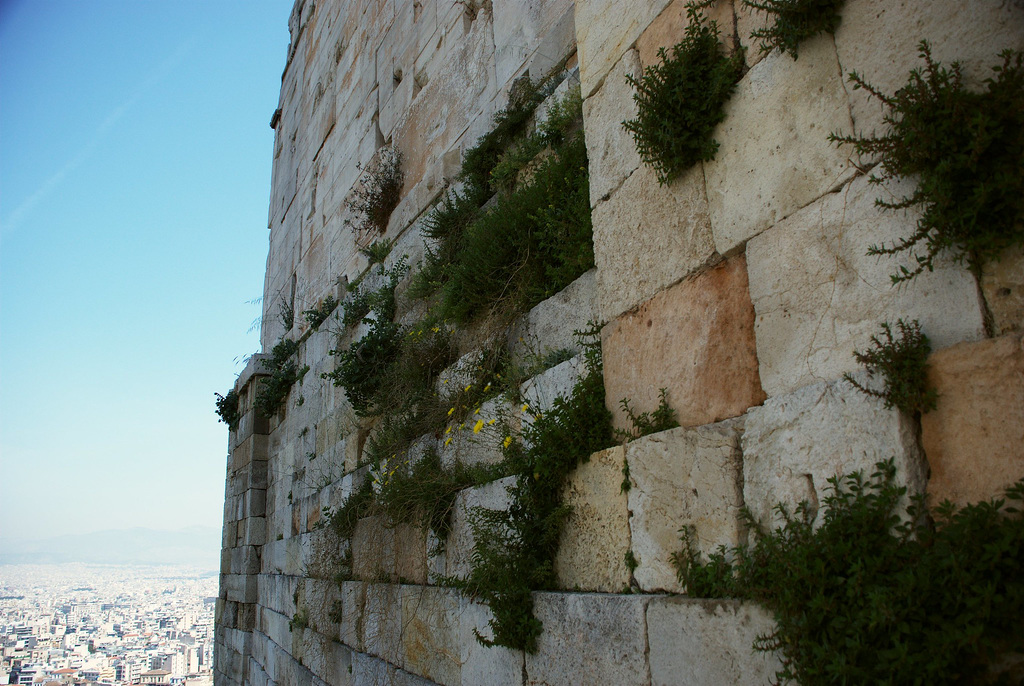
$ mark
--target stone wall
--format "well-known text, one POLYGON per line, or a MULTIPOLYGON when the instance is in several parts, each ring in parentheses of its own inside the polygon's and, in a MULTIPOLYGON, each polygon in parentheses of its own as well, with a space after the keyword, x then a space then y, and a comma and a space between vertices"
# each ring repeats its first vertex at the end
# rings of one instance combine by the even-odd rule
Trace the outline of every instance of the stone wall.
MULTIPOLYGON (((936 501, 970 502, 993 496, 1024 474, 1024 256, 1018 248, 976 276, 948 259, 899 289, 889 285, 896 261, 865 256, 866 247, 913 232, 914 213, 881 212, 874 198, 906 189, 868 184, 873 162, 827 140, 827 134, 881 131, 883 110, 843 76, 854 70, 888 94, 919 64, 916 43, 928 38, 936 60, 959 60, 970 83, 980 83, 1001 48, 1024 49, 1024 6, 1007 0, 847 0, 838 31, 803 43, 799 58, 759 51, 751 35, 766 19, 737 0, 718 0, 710 11, 729 38, 746 45, 746 71, 715 134, 718 156, 661 187, 620 123, 636 115, 628 74, 637 74, 681 38, 687 20, 681 0, 296 0, 276 128, 262 335, 264 352, 284 337, 297 341, 299 364, 309 367, 275 417, 264 417, 252 406, 267 355, 255 355, 237 382, 243 418, 229 439, 215 673, 217 685, 408 684, 767 684, 777 658, 752 651, 753 637, 770 629, 770 618, 756 605, 685 598, 669 558, 680 549, 679 528, 692 525, 703 552, 746 540, 741 507, 768 521, 777 502, 819 501, 829 478, 894 456, 900 482, 936 501), (350 201, 361 173, 389 145, 403 153, 404 187, 384 236, 397 241, 387 264, 406 254, 415 270, 424 255, 423 218, 524 73, 538 79, 557 65, 581 85, 596 268, 519 318, 516 334, 550 349, 572 346, 571 331, 600 319, 607 404, 620 428, 627 424, 618 400, 630 397, 636 411, 653 411, 664 388, 682 426, 597 453, 574 473, 564 496, 572 508, 555 564, 562 592, 537 592, 534 611, 545 627, 535 654, 480 646, 473 632, 488 633, 489 609, 438 581, 467 571, 473 547, 468 516, 474 506, 507 507, 504 481, 460 492, 445 553, 439 556, 426 533, 370 517, 359 523, 349 545, 318 524, 368 477, 361 456, 374 425, 355 416, 343 390, 320 377, 337 363, 328 351, 360 334, 328 326, 312 331, 300 315, 288 329, 280 311, 311 309, 368 271, 361 249, 377 238, 354 229, 350 201), (852 352, 867 349, 881 322, 916 318, 934 345, 929 374, 940 405, 920 421, 858 391, 843 375, 868 383, 852 352), (351 555, 352 578, 335 582, 335 560, 351 555), (627 463, 632 489, 619 489, 627 463)), ((539 409, 573 386, 578 357, 527 381, 522 392, 539 409)), ((470 442, 446 448, 447 459, 477 462, 501 458, 494 445, 470 442)), ((474 336, 466 335, 461 352, 472 353, 474 336)), ((413 322, 415 304, 399 314, 413 322)), ((443 447, 428 433, 423 444, 443 447)))

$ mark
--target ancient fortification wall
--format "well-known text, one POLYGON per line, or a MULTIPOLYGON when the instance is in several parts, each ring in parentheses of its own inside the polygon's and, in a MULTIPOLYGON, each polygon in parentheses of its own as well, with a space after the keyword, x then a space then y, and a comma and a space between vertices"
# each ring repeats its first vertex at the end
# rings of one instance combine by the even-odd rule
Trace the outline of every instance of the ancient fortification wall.
MULTIPOLYGON (((895 288, 889 278, 907 256, 866 256, 867 248, 912 235, 919 215, 875 206, 914 188, 911 180, 868 183, 878 159, 827 137, 885 130, 883 106, 845 78, 852 70, 888 95, 904 85, 926 38, 938 62, 961 61, 967 83, 978 89, 1003 48, 1024 49, 1024 5, 1008 0, 846 0, 837 30, 800 43, 798 59, 777 50, 763 55, 753 35, 769 18, 739 0, 716 0, 708 11, 730 52, 746 46, 741 77, 713 134, 718 152, 662 186, 621 123, 639 114, 627 76, 638 75, 683 38, 688 20, 682 0, 297 0, 277 113, 261 346, 237 382, 240 418, 230 434, 215 669, 217 684, 754 684, 769 683, 779 658, 751 649, 756 634, 771 630, 771 615, 756 604, 688 598, 671 561, 688 526, 701 553, 749 539, 741 508, 768 522, 776 502, 819 504, 829 479, 893 457, 898 482, 930 499, 967 503, 991 497, 1024 476, 1024 256, 1019 245, 971 270, 944 254, 925 273, 895 288), (479 275, 441 244, 435 205, 450 186, 471 197, 463 159, 495 125, 495 114, 536 109, 519 138, 533 131, 554 103, 571 103, 578 87, 588 168, 563 173, 569 188, 582 177, 590 203, 551 199, 533 232, 570 224, 582 231, 593 256, 568 238, 502 247, 507 287, 472 312, 458 311, 451 270, 469 270, 467 294, 494 274, 484 243, 479 275), (521 505, 548 486, 571 508, 549 553, 554 566, 516 566, 516 574, 540 570, 531 612, 544 628, 527 650, 483 646, 474 635, 493 637, 486 584, 458 586, 483 559, 474 509, 521 505), (553 400, 598 380, 615 428, 630 430, 622 399, 637 413, 657 410, 661 389, 680 426, 624 442, 604 431, 577 444, 603 448, 558 481, 522 456, 546 441, 570 455, 578 436, 551 437, 544 416, 562 417, 553 400), (925 415, 890 408, 843 378, 878 387, 853 356, 897 319, 917 320, 932 344, 928 381, 940 398, 925 415), (378 227, 366 221, 367 178, 384 173, 394 151, 400 155, 401 185, 378 227), (544 262, 533 282, 521 280, 539 249, 553 254, 571 242, 569 259, 544 262), (343 383, 361 374, 373 402, 355 402, 343 383), (571 334, 601 321, 596 347, 571 334), (394 241, 382 264, 360 250, 394 241), (436 269, 434 282, 416 275, 425 263, 436 269)), ((570 144, 547 138, 478 212, 514 213, 502 198, 545 176, 544 159, 568 159, 570 144)), ((500 525, 550 532, 521 513, 500 525)))

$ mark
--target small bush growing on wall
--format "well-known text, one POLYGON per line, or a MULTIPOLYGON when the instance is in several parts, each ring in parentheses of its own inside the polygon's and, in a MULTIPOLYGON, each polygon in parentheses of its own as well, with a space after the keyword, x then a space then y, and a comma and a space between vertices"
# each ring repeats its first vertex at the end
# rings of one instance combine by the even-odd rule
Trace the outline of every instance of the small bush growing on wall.
POLYGON ((758 532, 756 544, 714 554, 707 563, 701 562, 691 544, 675 558, 680 580, 690 596, 752 598, 774 613, 777 629, 754 644, 760 650, 780 651, 783 665, 776 677, 808 686, 820 684, 928 684, 999 683, 988 670, 996 655, 1024 651, 1024 524, 1020 508, 1024 495, 1024 479, 1008 490, 1005 498, 957 509, 947 502, 934 509, 931 522, 921 500, 915 498, 902 519, 897 512, 906 490, 894 484, 895 468, 890 459, 867 480, 859 473, 831 479, 832 493, 824 499, 824 518, 818 527, 806 503, 791 514, 779 505, 786 524, 778 530, 766 531, 750 520, 758 532))
POLYGON ((313 331, 318 330, 319 326, 324 322, 337 307, 338 302, 333 295, 328 295, 320 304, 319 306, 305 310, 302 313, 308 324, 313 331))
POLYGON ((233 388, 224 395, 215 392, 216 400, 216 410, 219 417, 220 421, 228 425, 230 431, 235 431, 241 418, 241 414, 239 410, 239 395, 233 388))
POLYGON ((909 281, 925 270, 932 271, 934 259, 944 251, 979 274, 982 262, 997 258, 1009 247, 1024 241, 1024 53, 1004 51, 1002 64, 994 68, 995 76, 986 80, 986 90, 978 94, 965 89, 958 63, 946 69, 932 59, 928 44, 922 40, 919 51, 926 67, 911 72, 910 81, 892 97, 882 94, 853 72, 850 77, 855 89, 865 89, 888 108, 885 118, 890 130, 882 137, 830 136, 835 143, 852 143, 859 154, 880 156, 881 175, 871 177, 876 184, 895 178, 917 178, 916 191, 892 202, 878 199, 875 204, 891 211, 920 206, 921 215, 913 234, 889 244, 869 246, 868 255, 894 255, 907 252, 916 263, 909 268, 902 266, 891 277, 894 283, 909 281))
POLYGON ((658 52, 661 63, 647 67, 640 78, 626 77, 636 91, 634 96, 638 109, 637 118, 622 123, 633 136, 638 150, 645 163, 655 169, 660 184, 667 184, 697 163, 713 159, 720 145, 712 137, 713 129, 725 119, 724 105, 731 96, 742 73, 743 53, 740 48, 727 58, 719 38, 717 23, 707 20, 697 3, 687 4, 688 25, 683 40, 671 49, 671 55, 663 48, 658 52))
POLYGON ((870 376, 879 373, 884 377, 885 389, 880 391, 864 387, 849 374, 844 374, 844 378, 864 393, 883 399, 887 410, 896 407, 907 413, 927 412, 936 408, 937 396, 935 390, 926 388, 927 357, 932 349, 927 336, 921 332, 918 320, 907 323, 900 318, 896 326, 898 331, 895 339, 891 326, 886 322, 882 324, 882 336, 872 336, 871 341, 873 348, 865 352, 855 352, 854 356, 858 363, 865 365, 870 376))
POLYGON ((774 23, 766 28, 755 30, 751 36, 761 39, 761 51, 765 53, 778 49, 788 53, 796 60, 798 53, 798 46, 804 40, 823 33, 834 34, 840 22, 839 11, 846 0, 743 0, 744 5, 767 13, 774 18, 774 23))
POLYGON ((378 152, 378 157, 375 164, 364 171, 353 193, 353 199, 347 202, 348 207, 359 217, 354 223, 359 230, 378 233, 385 233, 391 215, 401 198, 400 194, 403 183, 403 174, 401 170, 401 152, 391 147, 383 147, 378 152))
POLYGON ((273 347, 271 359, 262 362, 265 369, 271 373, 268 378, 261 379, 254 401, 254 407, 266 416, 270 417, 277 413, 285 401, 291 388, 308 370, 308 366, 299 369, 295 356, 298 350, 298 343, 290 339, 282 339, 273 347))

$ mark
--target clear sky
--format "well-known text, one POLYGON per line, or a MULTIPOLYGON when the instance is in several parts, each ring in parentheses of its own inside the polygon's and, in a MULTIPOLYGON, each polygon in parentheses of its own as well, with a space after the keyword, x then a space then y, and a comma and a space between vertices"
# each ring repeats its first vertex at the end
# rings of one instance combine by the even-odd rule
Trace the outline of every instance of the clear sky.
POLYGON ((0 0, 0 538, 54 535, 141 526, 167 529, 221 525, 228 432, 214 414, 214 392, 230 389, 246 355, 258 350, 258 332, 251 327, 259 315, 268 242, 267 226, 273 135, 268 123, 277 104, 289 37, 287 23, 293 0, 0 0))

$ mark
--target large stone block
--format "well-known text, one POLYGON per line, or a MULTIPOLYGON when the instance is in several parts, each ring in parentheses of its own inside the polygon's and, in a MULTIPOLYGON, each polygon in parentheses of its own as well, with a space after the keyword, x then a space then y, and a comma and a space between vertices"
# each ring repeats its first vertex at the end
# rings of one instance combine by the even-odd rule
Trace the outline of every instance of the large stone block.
POLYGON ((828 132, 850 130, 849 108, 831 36, 813 38, 801 45, 799 61, 779 52, 771 53, 748 72, 725 107, 726 119, 714 129, 714 138, 721 144, 714 160, 704 164, 714 244, 719 253, 727 254, 754 236, 841 184, 856 172, 848 160, 850 152, 827 141, 828 132))
POLYGON ((626 79, 627 75, 637 77, 642 70, 637 50, 628 50, 615 65, 600 88, 583 103, 583 112, 589 168, 590 201, 592 207, 608 198, 642 163, 632 135, 622 127, 622 122, 637 117, 637 108, 633 96, 634 91, 626 79))
POLYGON ((652 169, 642 164, 608 200, 597 204, 592 213, 600 313, 603 320, 608 321, 708 263, 714 254, 703 172, 699 164, 668 186, 660 186, 652 169))
POLYGON ((506 510, 509 504, 508 487, 514 484, 515 477, 506 477, 481 486, 463 490, 457 495, 452 517, 452 528, 446 546, 447 575, 461 578, 467 576, 471 570, 471 564, 474 540, 471 522, 477 508, 496 510, 506 510))
POLYGON ((659 405, 659 389, 667 388, 669 403, 682 426, 697 426, 736 416, 763 400, 753 337, 753 312, 747 290, 746 262, 743 256, 737 256, 663 291, 635 310, 623 315, 606 326, 602 332, 606 402, 614 417, 614 426, 623 429, 632 429, 619 403, 628 397, 635 412, 652 411, 659 405))
POLYGON ((704 555, 714 551, 720 546, 734 546, 744 541, 746 533, 739 516, 743 504, 742 483, 742 457, 739 446, 743 420, 739 418, 691 429, 679 428, 650 435, 631 442, 624 447, 632 485, 628 493, 629 522, 633 552, 640 564, 634 572, 635 580, 644 591, 663 591, 680 592, 684 590, 677 580, 671 556, 681 550, 680 529, 692 526, 696 546, 704 555))
MULTIPOLYGON (((503 86, 514 77, 550 31, 558 26, 565 15, 573 19, 573 0, 494 0, 492 4, 494 17, 493 26, 495 49, 494 55, 497 83, 503 86)), ((567 53, 575 37, 566 35, 567 45, 553 46, 559 54, 555 56, 555 60, 567 53)), ((532 74, 534 80, 544 74, 532 74)))
POLYGON ((560 292, 543 301, 531 309, 517 324, 509 338, 509 343, 512 350, 522 354, 547 352, 552 350, 567 349, 579 352, 580 347, 572 332, 586 330, 589 322, 598 320, 596 277, 598 273, 594 268, 581 276, 560 292))
MULTIPOLYGON (((855 71, 884 94, 892 95, 907 83, 911 69, 924 68, 924 62, 918 58, 918 45, 921 40, 929 40, 934 58, 948 67, 952 61, 960 61, 968 85, 975 89, 983 79, 993 75, 989 68, 997 63, 999 51, 1007 48, 1024 49, 1024 4, 999 0, 939 0, 893 3, 887 0, 851 0, 843 6, 842 19, 835 36, 835 43, 843 74, 855 71)), ((881 103, 862 90, 850 92, 853 123, 860 133, 883 133, 882 120, 885 110, 881 103)))
POLYGON ((904 287, 892 287, 890 277, 901 264, 911 265, 907 258, 871 257, 865 255, 870 244, 890 243, 913 233, 917 217, 905 213, 883 212, 875 206, 875 198, 908 192, 907 184, 878 187, 863 176, 800 211, 748 242, 747 259, 751 298, 756 316, 754 325, 761 379, 765 391, 773 396, 857 369, 854 350, 867 351, 883 320, 894 324, 898 318, 917 319, 936 348, 984 336, 981 304, 973 277, 962 267, 940 259, 933 272, 924 272, 904 287))
POLYGON ((933 354, 929 360, 928 383, 939 393, 937 409, 922 416, 922 442, 931 470, 928 492, 930 502, 934 504, 946 499, 961 505, 999 496, 1005 488, 1024 477, 1024 340, 1019 333, 993 339, 957 345, 933 354))
POLYGON ((554 565, 559 586, 563 588, 589 591, 618 592, 629 586, 630 571, 625 562, 625 556, 630 547, 630 536, 626 494, 622 492, 624 453, 623 447, 615 447, 592 455, 589 461, 578 466, 569 478, 563 494, 563 502, 572 509, 563 527, 554 565))
POLYGON ((391 579, 395 568, 395 533, 393 528, 389 527, 383 515, 361 518, 355 528, 352 538, 352 574, 359 579, 372 580, 383 578, 391 579))
POLYGON ((529 407, 528 413, 549 412, 557 398, 568 398, 572 393, 574 387, 585 372, 585 362, 580 355, 560 363, 542 372, 521 385, 520 392, 523 403, 529 407))
POLYGON ((460 601, 458 593, 454 589, 414 586, 403 586, 401 597, 403 666, 408 671, 446 686, 457 686, 461 685, 460 613, 460 601))
POLYGON ((517 430, 520 420, 519 408, 500 396, 486 401, 469 413, 463 420, 447 426, 438 446, 443 467, 451 467, 457 462, 467 465, 496 464, 503 460, 502 445, 506 428, 517 430))
POLYGON ((486 639, 493 640, 493 633, 490 627, 493 615, 488 606, 463 597, 461 601, 460 632, 461 680, 467 686, 474 684, 523 684, 524 654, 520 651, 514 651, 501 646, 487 647, 480 644, 476 637, 477 633, 486 639))
POLYGON ((779 658, 774 654, 754 650, 753 645, 759 635, 767 634, 774 630, 774 623, 768 613, 757 605, 725 600, 698 600, 676 597, 652 598, 647 611, 647 627, 650 648, 649 661, 652 686, 716 686, 720 684, 733 684, 737 686, 766 686, 774 681, 774 675, 782 667, 779 658))
MULTIPOLYGON (((829 488, 828 479, 860 470, 868 478, 878 462, 894 458, 897 483, 907 486, 910 494, 923 492, 927 476, 927 467, 917 443, 917 426, 913 420, 896 409, 886 410, 881 400, 861 392, 845 379, 805 387, 793 393, 768 399, 763 406, 748 411, 742 440, 744 501, 756 520, 766 525, 781 522, 773 510, 777 504, 784 503, 792 512, 800 502, 807 501, 814 512, 829 488)), ((864 371, 853 376, 862 386, 872 383, 864 371)))
POLYGON ((645 612, 650 596, 570 593, 535 593, 534 597, 536 617, 543 623, 544 630, 539 639, 536 653, 526 655, 526 683, 530 685, 615 684, 619 686, 644 686, 648 683, 646 659, 647 635, 645 623, 645 612))
POLYGON ((401 596, 402 586, 396 584, 372 583, 366 586, 365 603, 362 616, 362 642, 366 652, 399 667, 403 666, 402 627, 403 616, 401 596))
MULTIPOLYGON (((682 41, 689 23, 685 9, 690 0, 673 0, 650 25, 637 41, 637 48, 642 65, 646 68, 662 62, 657 52, 663 48, 671 55, 671 48, 682 41)), ((719 32, 719 40, 723 45, 726 54, 731 54, 737 48, 735 37, 734 4, 732 0, 718 0, 704 10, 705 17, 716 24, 719 32)))
POLYGON ((670 0, 641 0, 625 3, 614 0, 577 0, 576 5, 577 40, 583 97, 589 97, 599 87, 609 72, 627 50, 631 48, 642 33, 668 4, 670 0))

